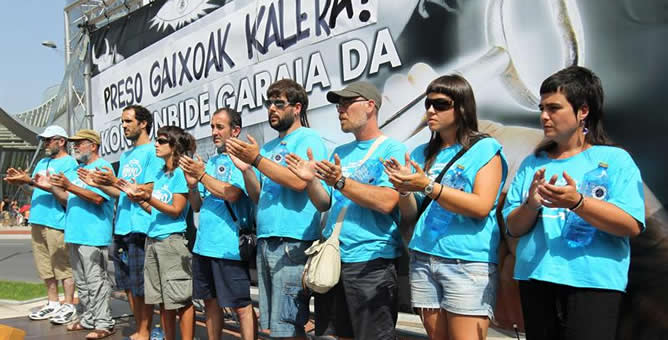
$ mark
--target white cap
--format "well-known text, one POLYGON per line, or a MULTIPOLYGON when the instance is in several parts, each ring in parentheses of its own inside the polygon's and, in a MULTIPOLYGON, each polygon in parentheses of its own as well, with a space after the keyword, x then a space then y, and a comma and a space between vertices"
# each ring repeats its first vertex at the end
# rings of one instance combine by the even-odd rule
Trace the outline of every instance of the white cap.
POLYGON ((61 127, 56 125, 52 125, 47 127, 46 127, 44 131, 40 134, 39 133, 38 137, 43 138, 50 138, 56 136, 60 136, 66 138, 68 138, 67 132, 61 127))

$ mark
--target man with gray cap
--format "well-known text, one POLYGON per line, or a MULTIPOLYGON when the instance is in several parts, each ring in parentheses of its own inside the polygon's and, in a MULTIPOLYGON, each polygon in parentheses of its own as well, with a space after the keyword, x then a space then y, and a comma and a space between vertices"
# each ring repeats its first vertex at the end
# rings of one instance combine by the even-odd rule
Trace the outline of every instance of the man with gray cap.
POLYGON ((83 313, 78 321, 70 324, 67 329, 72 331, 88 329, 92 331, 85 337, 94 339, 106 337, 112 334, 114 325, 109 304, 111 286, 107 275, 108 249, 112 239, 112 224, 114 204, 115 200, 93 184, 86 170, 93 170, 97 168, 112 168, 109 162, 99 157, 100 136, 95 130, 83 129, 68 139, 73 143, 74 155, 79 164, 77 170, 51 175, 50 182, 53 186, 53 193, 59 201, 66 202, 65 240, 70 252, 70 258, 80 303, 83 308, 83 313))
POLYGON ((14 184, 26 184, 35 187, 32 195, 31 210, 29 222, 32 226, 32 248, 36 266, 39 276, 44 280, 47 287, 48 301, 46 305, 39 310, 30 314, 29 319, 38 320, 50 319, 53 323, 62 324, 70 322, 77 314, 73 304, 74 285, 67 247, 64 241, 65 215, 65 206, 52 194, 53 188, 49 181, 50 174, 72 171, 77 165, 75 159, 67 154, 67 133, 62 127, 55 125, 50 125, 39 136, 46 157, 37 163, 31 177, 24 170, 11 168, 7 170, 7 181, 14 184), (59 280, 62 280, 65 296, 65 304, 61 305, 58 298, 57 286, 59 280))
POLYGON ((354 134, 356 141, 336 147, 328 161, 303 160, 291 153, 287 158, 289 168, 303 180, 308 182, 307 191, 312 202, 321 211, 330 210, 323 236, 330 237, 336 228, 339 233, 342 266, 340 282, 325 294, 315 294, 316 335, 336 335, 341 338, 370 339, 395 339, 394 331, 398 312, 398 288, 395 261, 401 254, 401 241, 398 227, 399 213, 396 207, 399 197, 384 171, 382 160, 392 158, 403 160, 407 148, 398 141, 383 136, 378 126, 378 111, 382 102, 382 97, 374 85, 364 82, 356 82, 339 91, 330 91, 327 95, 328 101, 336 104, 342 131, 354 134), (318 179, 322 180, 328 185, 324 188, 318 179))

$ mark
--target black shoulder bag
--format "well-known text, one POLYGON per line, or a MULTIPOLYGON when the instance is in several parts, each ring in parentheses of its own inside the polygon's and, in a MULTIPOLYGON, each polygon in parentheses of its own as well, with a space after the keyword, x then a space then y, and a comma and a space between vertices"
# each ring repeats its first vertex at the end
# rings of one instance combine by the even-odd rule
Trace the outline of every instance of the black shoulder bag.
POLYGON ((257 239, 255 234, 253 230, 248 226, 243 226, 239 223, 236 215, 231 207, 227 201, 224 201, 230 215, 234 222, 238 224, 239 230, 239 251, 241 260, 247 262, 251 261, 255 258, 256 254, 256 249, 257 239))
MULTIPOLYGON (((440 183, 446 173, 451 166, 469 150, 472 149, 475 144, 479 141, 488 137, 484 135, 477 138, 477 139, 473 140, 469 148, 467 149, 462 148, 449 162, 441 171, 434 181, 436 183, 440 183)), ((426 196, 419 208, 416 219, 423 213, 432 201, 430 197, 426 196)))

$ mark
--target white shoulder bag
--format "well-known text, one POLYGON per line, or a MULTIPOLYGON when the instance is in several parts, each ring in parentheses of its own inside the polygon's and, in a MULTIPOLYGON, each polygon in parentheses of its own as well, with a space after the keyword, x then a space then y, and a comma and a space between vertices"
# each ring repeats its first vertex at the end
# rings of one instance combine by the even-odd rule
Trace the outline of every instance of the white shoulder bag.
MULTIPOLYGON (((344 206, 339 213, 332 233, 328 239, 323 241, 317 240, 304 252, 309 257, 306 263, 302 279, 304 286, 317 293, 323 294, 327 292, 339 282, 341 269, 341 260, 339 242, 339 237, 342 224, 348 207, 344 206)), ((364 164, 377 148, 381 144, 386 140, 387 136, 381 135, 372 145, 363 159, 361 160, 360 165, 364 164)))

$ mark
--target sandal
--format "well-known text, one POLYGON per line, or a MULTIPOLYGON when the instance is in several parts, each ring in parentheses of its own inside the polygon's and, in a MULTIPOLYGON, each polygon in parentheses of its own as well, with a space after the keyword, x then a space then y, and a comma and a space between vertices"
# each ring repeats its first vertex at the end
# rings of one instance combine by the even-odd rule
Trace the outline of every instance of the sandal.
POLYGON ((102 339, 110 336, 116 333, 114 329, 96 329, 87 334, 85 338, 90 340, 91 339, 102 339))
POLYGON ((90 329, 85 327, 78 321, 77 321, 66 326, 68 332, 69 331, 74 331, 86 330, 90 329))

